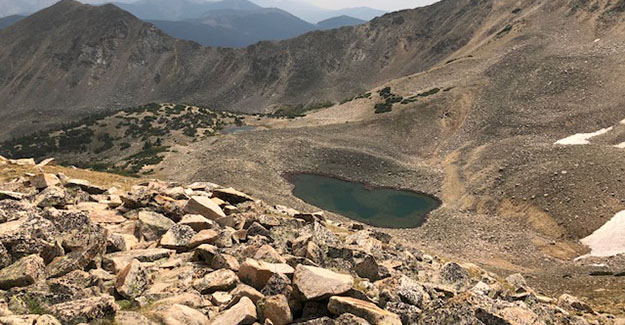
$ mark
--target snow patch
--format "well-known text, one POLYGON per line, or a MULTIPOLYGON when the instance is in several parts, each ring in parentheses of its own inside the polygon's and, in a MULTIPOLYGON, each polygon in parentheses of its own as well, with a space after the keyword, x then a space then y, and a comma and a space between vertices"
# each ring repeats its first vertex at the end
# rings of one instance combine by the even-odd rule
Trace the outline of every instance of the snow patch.
POLYGON ((557 141, 555 144, 560 145, 581 145, 590 144, 589 140, 594 137, 605 134, 613 129, 613 127, 608 127, 610 128, 605 128, 595 132, 589 133, 579 133, 557 141))
POLYGON ((589 236, 581 240, 582 243, 590 247, 591 252, 588 256, 604 257, 613 256, 620 254, 625 253, 625 210, 618 213, 601 227, 589 236))

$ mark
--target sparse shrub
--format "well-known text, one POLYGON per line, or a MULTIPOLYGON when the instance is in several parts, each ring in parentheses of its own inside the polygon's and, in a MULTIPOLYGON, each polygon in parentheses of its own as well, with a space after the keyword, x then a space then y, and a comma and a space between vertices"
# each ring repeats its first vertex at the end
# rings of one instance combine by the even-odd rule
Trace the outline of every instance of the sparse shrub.
POLYGON ((388 102, 385 102, 381 103, 377 103, 375 106, 375 113, 377 114, 386 113, 392 111, 392 108, 393 104, 388 102))

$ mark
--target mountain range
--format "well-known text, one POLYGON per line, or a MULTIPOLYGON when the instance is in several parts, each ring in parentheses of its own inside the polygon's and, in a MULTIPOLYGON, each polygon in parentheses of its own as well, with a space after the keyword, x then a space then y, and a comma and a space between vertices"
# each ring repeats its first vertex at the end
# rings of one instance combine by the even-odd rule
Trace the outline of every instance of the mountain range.
MULTIPOLYGON (((249 10, 260 9, 260 7, 282 9, 312 24, 331 18, 345 15, 367 21, 384 14, 384 11, 365 7, 348 8, 336 10, 325 9, 303 2, 284 0, 256 0, 252 2, 244 0, 207 1, 197 0, 177 0, 173 1, 159 0, 140 0, 136 1, 130 0, 115 1, 99 0, 84 0, 92 4, 97 3, 101 4, 111 2, 145 20, 157 20, 176 21, 200 18, 208 12, 214 10, 226 9, 249 10)), ((59 0, 3 0, 0 4, 0 17, 12 15, 28 15, 56 3, 59 0)))
POLYGON ((231 49, 204 48, 194 43, 173 39, 151 25, 112 5, 92 6, 69 0, 64 0, 0 31, 0 59, 5 63, 0 69, 0 95, 6 99, 0 106, 0 116, 16 122, 1 132, 5 137, 13 131, 26 131, 25 124, 35 121, 44 124, 58 122, 102 109, 134 105, 156 100, 183 101, 209 105, 216 108, 252 112, 269 112, 276 105, 308 103, 324 100, 340 100, 391 79, 424 70, 455 51, 469 40, 472 28, 480 23, 478 14, 490 5, 480 0, 468 9, 464 4, 470 0, 444 1, 439 6, 387 15, 360 26, 306 34, 297 38, 280 42, 263 42, 241 50, 231 49), (453 13, 461 10, 467 13, 455 21, 446 23, 447 15, 439 7, 453 13))
POLYGON ((332 10, 319 7, 308 3, 286 0, 254 0, 254 2, 264 7, 272 7, 281 9, 289 12, 301 18, 302 19, 314 24, 334 17, 347 16, 353 17, 361 20, 368 21, 376 17, 382 16, 386 13, 385 11, 366 7, 357 7, 332 10))
POLYGON ((141 0, 133 3, 119 2, 114 2, 115 5, 123 9, 144 20, 156 20, 177 21, 195 19, 199 19, 213 11, 220 10, 257 10, 263 8, 247 0, 230 0, 209 2, 205 1, 181 0, 172 1, 170 0, 141 0))
MULTIPOLYGON (((200 2, 188 0, 173 1, 155 0, 144 0, 134 3, 116 3, 115 5, 152 24, 169 35, 179 39, 194 41, 206 46, 227 47, 245 47, 261 41, 289 39, 311 31, 330 29, 361 24, 367 21, 347 16, 333 17, 315 24, 309 23, 283 10, 275 8, 264 8, 246 0, 226 0, 214 2, 200 2)), ((0 29, 5 28, 26 17, 19 15, 0 18, 0 29)))

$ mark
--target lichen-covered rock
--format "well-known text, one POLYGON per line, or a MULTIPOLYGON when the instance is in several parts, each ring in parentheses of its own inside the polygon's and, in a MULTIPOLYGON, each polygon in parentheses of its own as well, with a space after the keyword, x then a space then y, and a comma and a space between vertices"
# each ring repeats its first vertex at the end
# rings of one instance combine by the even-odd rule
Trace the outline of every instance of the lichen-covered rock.
POLYGON ((94 241, 88 244, 83 248, 79 248, 72 251, 68 254, 54 258, 46 267, 46 271, 48 278, 60 277, 75 270, 82 270, 99 256, 105 253, 106 245, 106 239, 103 232, 102 237, 94 238, 94 241))
POLYGON ((140 211, 138 217, 138 227, 139 231, 144 238, 149 241, 153 241, 158 240, 171 228, 175 225, 175 222, 161 214, 153 212, 147 211, 140 211))
POLYGON ((206 265, 211 265, 213 260, 215 256, 219 254, 219 251, 217 247, 208 244, 204 244, 199 246, 194 250, 194 259, 196 260, 203 261, 206 265))
POLYGON ((138 242, 137 238, 133 235, 129 234, 115 233, 109 233, 107 239, 106 253, 112 253, 122 251, 126 251, 132 249, 138 242))
POLYGON ((157 323, 153 322, 145 316, 137 312, 129 311, 120 311, 116 314, 115 321, 116 324, 147 325, 157 325, 157 323))
POLYGON ((148 275, 145 269, 137 259, 133 259, 116 277, 115 288, 118 293, 122 296, 129 299, 135 299, 143 293, 148 284, 148 275))
POLYGON ((322 268, 302 265, 298 265, 295 270, 293 279, 293 283, 298 292, 302 294, 305 300, 314 300, 327 298, 333 295, 339 295, 344 293, 351 289, 354 283, 353 277, 351 275, 338 273, 322 268))
POLYGON ((210 320, 209 325, 217 325, 230 324, 234 325, 253 324, 257 319, 257 312, 256 307, 250 299, 246 297, 242 297, 236 305, 225 311, 217 315, 217 316, 210 320))
POLYGON ((80 211, 69 211, 49 209, 42 215, 48 220, 52 222, 58 233, 54 238, 60 241, 63 247, 67 250, 81 249, 94 244, 100 245, 106 242, 106 232, 104 228, 97 224, 91 221, 88 214, 80 211))
POLYGON ((384 309, 395 314, 399 315, 402 324, 417 324, 421 314, 422 314, 422 310, 415 306, 401 302, 393 302, 386 304, 384 309))
POLYGON ((89 322, 97 320, 112 319, 114 318, 119 308, 112 296, 105 295, 101 296, 67 302, 53 305, 49 308, 52 315, 56 316, 57 319, 64 324, 74 324, 82 322, 89 322))
POLYGON ((172 250, 160 248, 156 248, 154 249, 140 249, 113 253, 104 255, 103 262, 103 268, 116 274, 129 264, 134 258, 142 262, 152 262, 168 258, 175 252, 172 250))
POLYGON ((67 195, 64 189, 56 186, 52 186, 46 188, 36 196, 33 202, 36 206, 41 208, 50 207, 64 207, 67 203, 67 195))
POLYGON ((256 252, 254 256, 254 259, 264 261, 270 263, 285 263, 286 261, 272 246, 268 245, 262 245, 256 252))
POLYGON ((459 264, 452 262, 444 264, 439 273, 440 279, 442 283, 455 286, 457 288, 461 288, 465 286, 468 282, 469 278, 469 274, 467 270, 462 267, 459 264))
POLYGON ((202 278, 196 281, 194 285, 195 289, 202 293, 210 293, 216 291, 226 291, 234 288, 238 283, 239 279, 235 273, 231 270, 226 269, 222 269, 210 273, 206 275, 202 278))
POLYGON ((50 292, 56 295, 62 296, 64 300, 75 300, 87 298, 94 294, 94 287, 97 282, 97 278, 89 273, 79 270, 75 270, 61 277, 49 280, 47 282, 50 292))
POLYGON ((4 268, 8 266, 12 263, 12 258, 8 251, 2 243, 0 241, 0 269, 4 268))
POLYGON ((263 226, 257 222, 253 222, 247 230, 247 235, 251 237, 260 235, 269 238, 271 238, 271 232, 263 226))
POLYGON ((20 259, 11 265, 0 270, 0 290, 7 290, 16 287, 23 287, 28 286, 45 277, 45 265, 43 259, 36 255, 31 255, 20 259))
POLYGON ((427 293, 423 287, 414 281, 404 276, 401 277, 400 283, 397 289, 397 293, 401 300, 405 303, 422 308, 430 301, 430 297, 427 293))
POLYGON ((526 287, 527 285, 525 278, 520 274, 518 273, 514 273, 516 274, 509 275, 505 280, 510 284, 516 287, 526 287))
POLYGON ((272 296, 281 294, 289 297, 291 294, 293 289, 291 285, 291 281, 286 275, 277 273, 271 276, 267 283, 262 290, 261 293, 266 296, 272 296))
POLYGON ((161 238, 159 243, 161 247, 172 249, 179 251, 186 250, 189 243, 195 235, 196 233, 190 226, 184 225, 176 224, 167 231, 161 238))
POLYGON ((227 254, 222 254, 220 253, 213 257, 211 264, 212 269, 228 269, 233 271, 238 272, 240 268, 240 265, 235 257, 227 254))
POLYGON ((382 309, 371 303, 349 297, 340 297, 336 296, 330 298, 328 305, 329 311, 334 314, 339 315, 346 313, 352 314, 362 318, 374 325, 401 325, 402 323, 398 315, 382 309))

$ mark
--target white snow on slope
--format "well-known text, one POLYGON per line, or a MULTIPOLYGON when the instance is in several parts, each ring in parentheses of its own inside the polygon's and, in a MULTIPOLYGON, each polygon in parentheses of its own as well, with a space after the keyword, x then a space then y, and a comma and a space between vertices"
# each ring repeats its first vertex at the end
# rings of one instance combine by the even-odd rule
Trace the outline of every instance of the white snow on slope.
POLYGON ((612 130, 613 126, 608 128, 605 128, 595 132, 591 133, 579 133, 557 141, 555 144, 560 145, 581 145, 590 144, 589 140, 594 137, 604 134, 612 130))
POLYGON ((612 256, 625 253, 625 210, 618 213, 601 227, 589 236, 581 240, 582 243, 590 247, 591 252, 588 256, 596 256, 601 257, 612 256))

